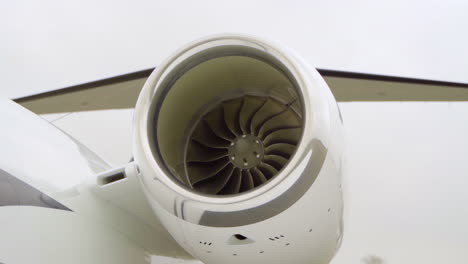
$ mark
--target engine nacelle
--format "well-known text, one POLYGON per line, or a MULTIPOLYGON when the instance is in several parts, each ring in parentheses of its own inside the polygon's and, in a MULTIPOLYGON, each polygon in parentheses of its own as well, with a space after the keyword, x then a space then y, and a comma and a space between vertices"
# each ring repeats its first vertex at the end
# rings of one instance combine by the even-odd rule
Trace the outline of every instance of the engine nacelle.
POLYGON ((328 263, 341 244, 343 207, 341 186, 342 162, 342 121, 337 104, 326 83, 317 71, 289 52, 252 37, 235 35, 221 35, 198 40, 179 50, 156 69, 148 79, 140 95, 135 109, 134 130, 134 156, 139 169, 139 177, 145 193, 157 216, 178 243, 192 255, 206 263, 328 263))

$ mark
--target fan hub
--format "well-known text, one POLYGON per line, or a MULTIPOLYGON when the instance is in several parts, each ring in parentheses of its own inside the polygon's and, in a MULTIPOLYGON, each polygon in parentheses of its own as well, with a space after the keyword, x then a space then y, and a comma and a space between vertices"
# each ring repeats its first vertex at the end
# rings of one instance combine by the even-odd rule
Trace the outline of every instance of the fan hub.
POLYGON ((239 168, 243 169, 247 169, 252 168, 256 166, 260 163, 263 158, 264 154, 264 149, 262 141, 257 137, 253 135, 245 135, 245 134, 234 139, 230 145, 228 152, 229 157, 233 165, 239 168))

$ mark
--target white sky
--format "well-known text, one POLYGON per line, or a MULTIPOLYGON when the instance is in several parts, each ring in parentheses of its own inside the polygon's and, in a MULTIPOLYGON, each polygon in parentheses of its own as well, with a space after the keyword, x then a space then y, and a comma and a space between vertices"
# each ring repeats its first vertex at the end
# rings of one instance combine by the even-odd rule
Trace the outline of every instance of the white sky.
POLYGON ((87 0, 75 1, 29 1, 2 1, 0 5, 0 69, 1 91, 11 98, 58 88, 155 66, 172 51, 184 43, 208 34, 224 32, 243 32, 270 38, 289 46, 315 66, 325 68, 468 82, 468 15, 468 2, 463 0, 437 1, 428 0, 360 1, 306 1, 244 0, 228 1, 210 0, 188 1, 176 0, 154 1, 87 0))
MULTIPOLYGON (((224 32, 243 32, 274 39, 292 48, 313 65, 324 68, 468 82, 468 1, 304 1, 181 1, 177 0, 155 1, 45 1, 6 1, 0 4, 0 94, 10 97, 27 95, 155 66, 173 50, 185 42, 208 34, 224 32)), ((468 210, 466 205, 468 201, 468 103, 341 103, 345 120, 347 141, 350 148, 347 207, 344 244, 333 264, 361 263, 366 256, 375 254, 389 263, 408 264, 465 263, 468 259, 468 210)), ((131 109, 73 114, 56 121, 57 125, 70 133, 112 162, 125 163, 131 155, 131 109), (106 135, 107 142, 95 135, 97 130, 106 135), (117 150, 115 142, 120 142, 117 150)))

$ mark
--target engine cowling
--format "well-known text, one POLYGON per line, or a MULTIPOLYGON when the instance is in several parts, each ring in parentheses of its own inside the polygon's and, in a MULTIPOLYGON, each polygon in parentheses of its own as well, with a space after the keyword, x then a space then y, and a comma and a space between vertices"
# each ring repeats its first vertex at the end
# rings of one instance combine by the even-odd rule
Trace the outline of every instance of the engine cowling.
POLYGON ((290 52, 253 37, 237 35, 221 35, 198 40, 177 51, 156 69, 147 80, 137 102, 134 121, 134 155, 143 189, 155 213, 177 242, 192 255, 206 263, 328 263, 340 245, 343 231, 342 223, 343 203, 341 186, 343 150, 342 121, 337 104, 327 85, 319 73, 290 52))

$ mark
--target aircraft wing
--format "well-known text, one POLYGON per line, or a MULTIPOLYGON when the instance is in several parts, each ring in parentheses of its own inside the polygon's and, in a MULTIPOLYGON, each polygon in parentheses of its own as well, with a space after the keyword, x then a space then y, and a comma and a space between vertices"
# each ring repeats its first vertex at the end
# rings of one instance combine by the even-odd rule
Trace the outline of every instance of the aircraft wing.
POLYGON ((176 257, 183 259, 191 258, 170 236, 154 215, 135 178, 130 176, 108 184, 99 180, 111 175, 119 175, 123 168, 113 168, 81 143, 45 120, 9 100, 0 99, 0 109, 2 113, 2 121, 6 124, 0 132, 0 142, 2 146, 0 165, 0 263, 48 263, 52 264, 65 263, 131 263, 148 264, 155 255, 164 258, 176 257))
MULTIPOLYGON (((468 101, 468 84, 421 79, 400 77, 322 69, 318 69, 319 73, 323 76, 338 102, 365 101, 468 101)), ((145 81, 153 70, 152 68, 144 70, 86 83, 14 99, 16 102, 37 114, 73 112, 112 109, 119 109, 134 108, 139 94, 145 81)))

